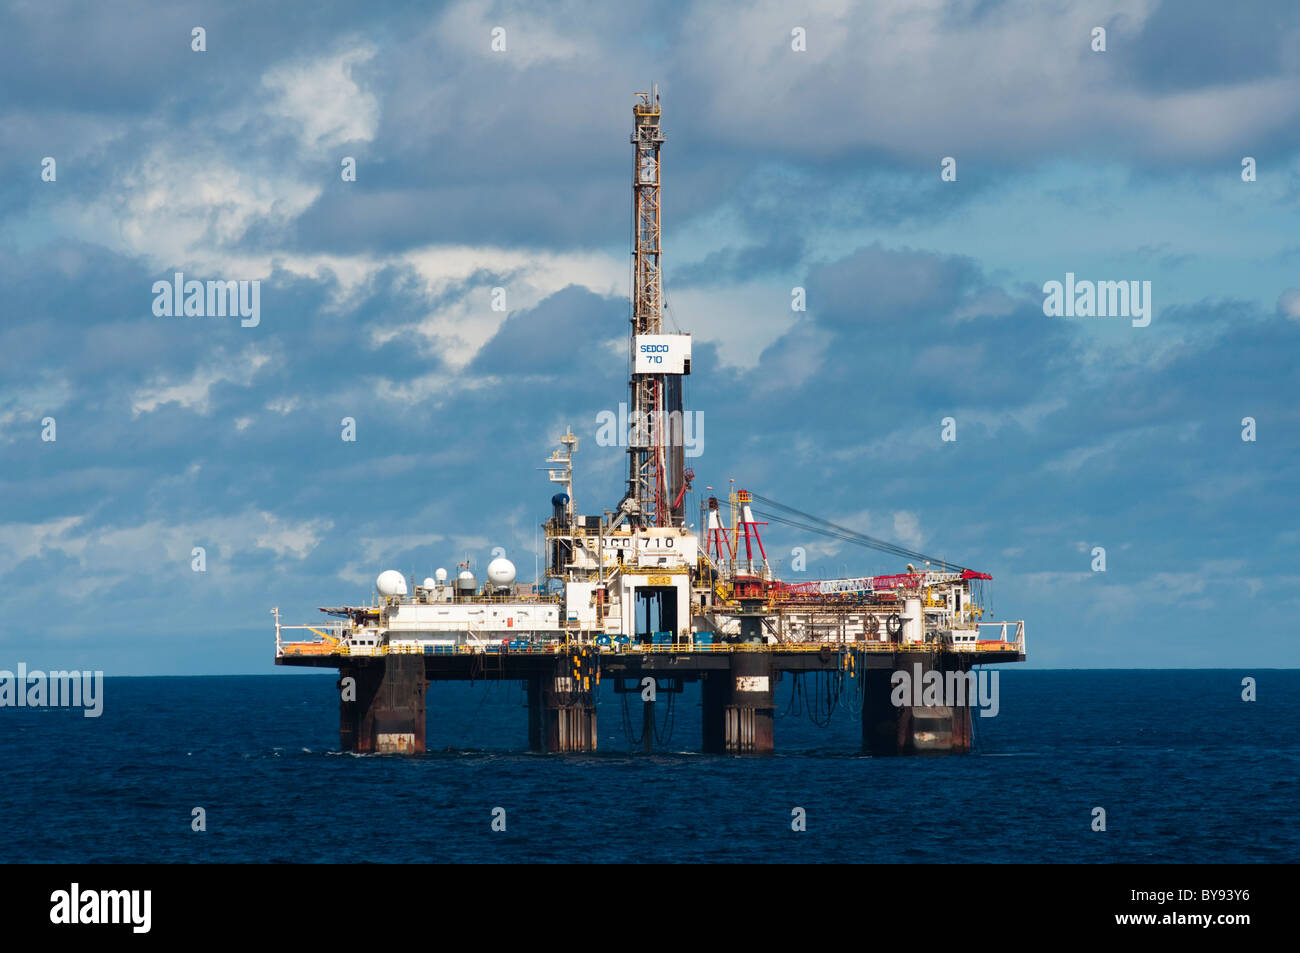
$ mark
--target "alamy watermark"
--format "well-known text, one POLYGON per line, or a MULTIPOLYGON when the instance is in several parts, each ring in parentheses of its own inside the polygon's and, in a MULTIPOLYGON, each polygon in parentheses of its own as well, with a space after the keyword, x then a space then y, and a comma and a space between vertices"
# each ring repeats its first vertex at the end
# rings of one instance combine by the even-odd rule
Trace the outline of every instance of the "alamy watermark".
POLYGON ((103 672, 57 671, 45 672, 38 670, 28 671, 26 663, 18 663, 17 674, 6 670, 0 670, 0 707, 61 707, 84 708, 83 717, 100 717, 103 706, 103 672))
POLYGON ((82 889, 80 883, 72 882, 68 890, 57 890, 51 893, 50 923, 58 925, 76 925, 80 924, 109 925, 117 924, 130 925, 135 934, 149 933, 151 926, 151 890, 104 890, 82 889))
POLYGON ((1151 281, 1076 281, 1074 272, 1067 272, 1064 283, 1055 280, 1046 282, 1042 289, 1044 296, 1043 313, 1050 317, 1129 317, 1133 327, 1147 327, 1152 318, 1151 281))
POLYGON ((152 292, 155 296, 153 307, 153 315, 169 317, 211 317, 240 316, 242 327, 257 327, 260 322, 260 280, 185 280, 184 273, 178 271, 171 282, 160 280, 153 283, 152 292))
POLYGON ((933 707, 938 706, 961 707, 979 707, 980 717, 994 717, 1000 711, 999 690, 999 673, 995 671, 922 671, 921 663, 914 663, 912 673, 904 669, 896 670, 891 677, 891 703, 896 707, 933 707))
POLYGON ((663 446, 685 447, 684 456, 693 458, 703 454, 704 436, 703 411, 672 411, 630 412, 626 403, 620 402, 617 414, 607 409, 596 414, 596 442, 598 446, 649 447, 653 433, 661 434, 663 446))

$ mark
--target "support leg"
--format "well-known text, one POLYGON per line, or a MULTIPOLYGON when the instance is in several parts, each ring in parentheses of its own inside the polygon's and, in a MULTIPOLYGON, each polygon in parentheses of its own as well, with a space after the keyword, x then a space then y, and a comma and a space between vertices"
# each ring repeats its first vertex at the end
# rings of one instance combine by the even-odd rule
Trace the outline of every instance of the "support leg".
MULTIPOLYGON (((969 752, 971 745, 971 709, 969 695, 965 704, 916 704, 923 693, 923 681, 929 672, 937 672, 941 678, 948 672, 964 674, 969 671, 969 661, 958 655, 936 655, 923 653, 898 653, 894 669, 871 669, 862 674, 866 678, 862 718, 863 748, 874 755, 883 756, 922 753, 956 754, 969 752), (895 671, 906 672, 908 677, 902 691, 893 679, 895 671)), ((953 701, 941 692, 940 699, 953 701)))
POLYGON ((564 752, 595 751, 597 746, 597 719, 592 676, 584 673, 587 669, 581 665, 575 666, 571 657, 565 656, 558 660, 554 671, 531 676, 528 683, 529 723, 529 741, 531 750, 553 753, 564 752))
POLYGON ((727 672, 709 672, 702 682, 703 726, 703 748, 708 753, 771 753, 774 749, 774 675, 770 656, 761 652, 738 652, 731 655, 731 669, 727 672))
POLYGON ((395 655, 380 658, 358 659, 340 668, 340 742, 342 750, 358 753, 423 753, 426 749, 426 681, 423 657, 395 655))

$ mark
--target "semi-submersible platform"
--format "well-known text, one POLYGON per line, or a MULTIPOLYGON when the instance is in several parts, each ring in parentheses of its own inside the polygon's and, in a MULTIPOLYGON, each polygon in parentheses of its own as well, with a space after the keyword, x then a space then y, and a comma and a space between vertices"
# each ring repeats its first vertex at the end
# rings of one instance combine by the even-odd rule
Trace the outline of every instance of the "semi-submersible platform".
POLYGON ((691 337, 664 331, 660 266, 660 104, 656 86, 633 105, 634 268, 632 277, 627 491, 616 510, 583 516, 573 500, 573 457, 579 439, 568 430, 547 464, 550 482, 560 485, 544 527, 545 578, 530 586, 516 584, 514 566, 502 556, 491 561, 481 586, 466 562, 453 580, 443 568, 416 586, 394 569, 380 573, 371 605, 321 607, 335 621, 309 626, 276 625, 276 665, 338 668, 341 747, 349 752, 416 753, 425 751, 427 690, 431 680, 519 680, 527 685, 529 746, 544 752, 591 752, 597 747, 597 704, 602 678, 642 702, 641 743, 650 750, 656 730, 655 706, 697 681, 701 687, 703 749, 710 752, 759 753, 773 751, 776 683, 785 676, 822 678, 828 692, 860 704, 863 748, 874 754, 970 751, 976 665, 1025 660, 1025 623, 986 620, 982 588, 990 576, 866 536, 742 489, 702 499, 697 530, 686 523, 686 496, 694 479, 683 438, 683 378, 690 373, 691 337), (907 561, 905 571, 890 575, 787 583, 773 577, 759 531, 769 521, 875 548, 907 561), (898 671, 956 692, 897 692, 898 671), (286 630, 311 631, 309 641, 288 640, 286 630))

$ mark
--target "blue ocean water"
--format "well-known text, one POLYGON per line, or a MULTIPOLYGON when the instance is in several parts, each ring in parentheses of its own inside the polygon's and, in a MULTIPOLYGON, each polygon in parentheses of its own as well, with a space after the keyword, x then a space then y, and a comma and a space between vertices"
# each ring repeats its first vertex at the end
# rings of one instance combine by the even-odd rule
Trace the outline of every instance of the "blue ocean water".
MULTIPOLYGON (((969 756, 873 758, 860 753, 860 724, 842 704, 823 728, 794 713, 777 718, 774 757, 700 755, 699 688, 691 685, 675 702, 672 734, 658 754, 629 753, 621 700, 606 682, 599 702, 600 753, 578 757, 526 753, 527 716, 519 683, 436 683, 430 688, 427 756, 356 756, 338 752, 336 675, 106 679, 104 713, 96 720, 69 710, 1 709, 0 862, 527 862, 531 861, 942 862, 1293 862, 1299 859, 1300 671, 1003 671, 998 716, 975 719, 977 752, 969 756), (1241 700, 1241 680, 1248 674, 1258 681, 1258 701, 1241 700), (191 831, 192 808, 205 808, 207 831, 191 831), (1095 806, 1106 809, 1107 831, 1090 830, 1095 806), (807 831, 790 829, 794 807, 806 809, 807 831), (506 808, 506 831, 490 830, 495 807, 506 808)), ((777 695, 781 713, 792 699, 789 675, 777 695)), ((630 710, 639 732, 640 705, 630 710)))

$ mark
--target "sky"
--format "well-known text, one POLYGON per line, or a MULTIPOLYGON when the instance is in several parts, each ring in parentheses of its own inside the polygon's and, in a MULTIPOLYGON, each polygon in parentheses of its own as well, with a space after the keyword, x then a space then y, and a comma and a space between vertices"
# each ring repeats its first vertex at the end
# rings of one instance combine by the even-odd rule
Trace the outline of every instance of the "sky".
MULTIPOLYGON (((626 399, 634 94, 658 83, 663 111, 663 238, 667 325, 694 335, 686 401, 704 425, 691 513, 704 486, 736 485, 864 532, 991 573, 993 614, 1026 623, 1030 668, 1297 667, 1300 605, 1300 414, 1295 364, 1300 348, 1300 7, 1290 3, 1157 2, 587 3, 78 3, 45 0, 0 6, 0 669, 88 669, 121 676, 275 672, 272 606, 291 624, 321 619, 315 607, 368 600, 381 569, 423 576, 502 547, 528 580, 553 487, 540 468, 567 426, 579 436, 574 499, 584 513, 614 509, 624 491, 626 452, 597 445, 598 416, 626 399), (1076 280, 1150 282, 1150 320, 1045 314, 1045 284, 1076 280), (259 318, 155 314, 154 282, 258 281, 259 318)), ((892 557, 773 525, 764 536, 775 572, 791 580, 902 570, 892 557)))

